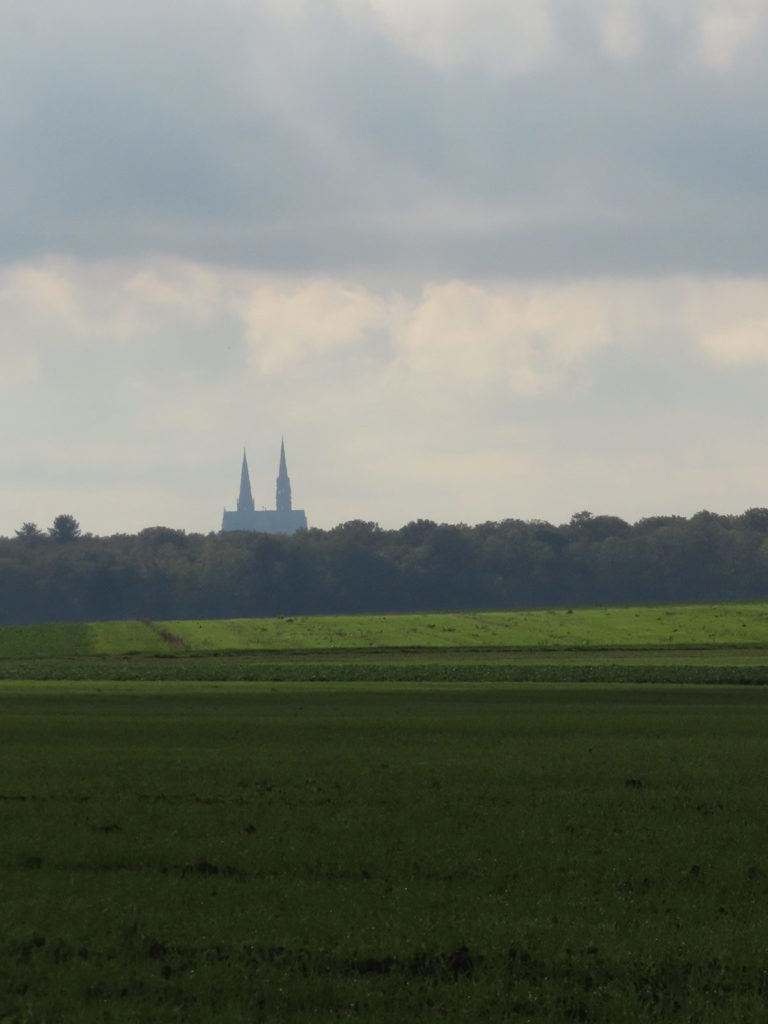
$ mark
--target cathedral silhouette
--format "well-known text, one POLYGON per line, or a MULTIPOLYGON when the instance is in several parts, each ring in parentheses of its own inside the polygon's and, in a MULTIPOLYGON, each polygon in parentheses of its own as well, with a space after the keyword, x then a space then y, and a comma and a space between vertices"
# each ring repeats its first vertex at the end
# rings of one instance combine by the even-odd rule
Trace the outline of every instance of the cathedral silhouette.
POLYGON ((250 531, 291 534, 298 530, 307 528, 307 519, 304 511, 292 509, 291 487, 286 464, 284 443, 281 439, 279 471, 276 483, 276 508, 272 510, 255 510, 251 487, 246 454, 244 449, 241 472, 240 491, 235 512, 224 510, 221 531, 250 531))

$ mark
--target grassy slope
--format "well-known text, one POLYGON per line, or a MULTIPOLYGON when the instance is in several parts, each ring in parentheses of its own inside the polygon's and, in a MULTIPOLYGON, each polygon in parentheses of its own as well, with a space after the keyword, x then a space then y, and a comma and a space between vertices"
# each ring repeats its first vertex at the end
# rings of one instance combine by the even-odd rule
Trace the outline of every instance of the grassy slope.
POLYGON ((768 604, 693 605, 502 612, 359 616, 331 616, 203 622, 167 622, 158 625, 181 638, 193 650, 386 647, 577 647, 726 644, 768 644, 768 604))
POLYGON ((65 657, 88 655, 167 654, 183 652, 266 651, 335 651, 377 649, 453 649, 506 648, 574 650, 596 648, 690 647, 723 645, 768 647, 768 603, 742 604, 653 606, 449 614, 334 616, 182 622, 121 622, 5 627, 0 630, 0 658, 65 657))
POLYGON ((132 653, 151 654, 167 653, 169 643, 151 623, 136 621, 115 621, 117 622, 93 623, 88 626, 90 653, 108 655, 120 655, 132 653))

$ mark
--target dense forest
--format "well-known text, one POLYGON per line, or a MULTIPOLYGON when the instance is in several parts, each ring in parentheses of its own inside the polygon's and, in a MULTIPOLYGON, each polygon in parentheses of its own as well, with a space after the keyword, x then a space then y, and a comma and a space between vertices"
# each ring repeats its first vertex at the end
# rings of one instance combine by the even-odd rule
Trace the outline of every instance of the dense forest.
POLYGON ((289 536, 242 532, 202 535, 164 527, 147 528, 136 535, 82 536, 76 519, 62 514, 47 533, 26 522, 12 538, 0 538, 0 624, 77 620, 201 618, 338 613, 482 609, 624 603, 768 598, 768 508, 754 508, 734 517, 702 511, 689 518, 670 516, 649 517, 631 525, 617 517, 578 512, 564 525, 510 519, 473 526, 414 521, 396 530, 382 530, 376 523, 354 520, 327 531, 312 529, 289 536))

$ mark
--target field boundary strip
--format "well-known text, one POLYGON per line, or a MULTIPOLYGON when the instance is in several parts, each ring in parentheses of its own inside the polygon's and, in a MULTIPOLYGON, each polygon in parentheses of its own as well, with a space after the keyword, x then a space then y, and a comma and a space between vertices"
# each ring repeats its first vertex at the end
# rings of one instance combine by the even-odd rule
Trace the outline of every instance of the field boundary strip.
POLYGON ((37 659, 10 661, 0 664, 0 679, 69 682, 87 681, 206 682, 236 682, 249 683, 292 682, 308 684, 466 683, 470 685, 514 683, 576 683, 621 684, 625 683, 768 686, 768 662, 754 665, 713 665, 684 663, 638 664, 567 662, 534 663, 494 662, 434 662, 316 661, 267 661, 244 658, 213 657, 212 658, 169 658, 113 658, 37 659))

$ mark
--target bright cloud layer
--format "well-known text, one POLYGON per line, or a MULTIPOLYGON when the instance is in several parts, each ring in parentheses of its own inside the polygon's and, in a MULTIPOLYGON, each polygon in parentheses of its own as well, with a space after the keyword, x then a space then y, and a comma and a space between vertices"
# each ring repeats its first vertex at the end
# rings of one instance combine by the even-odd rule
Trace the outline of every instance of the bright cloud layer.
MULTIPOLYGON (((141 527, 152 514, 147 502, 166 486, 167 508, 198 529, 215 529, 220 505, 227 503, 241 443, 267 445, 271 433, 288 436, 298 481, 316 525, 360 515, 397 524, 415 500, 432 515, 473 520, 500 515, 545 515, 546 509, 520 508, 521 473, 552 499, 558 479, 566 501, 584 506, 579 481, 591 481, 610 510, 610 493, 635 459, 645 466, 644 446, 680 409, 659 410, 655 426, 639 435, 612 430, 626 460, 618 477, 598 485, 608 455, 597 457, 593 446, 613 448, 608 423, 618 401, 634 431, 643 409, 635 389, 661 374, 711 377, 713 387, 722 366, 732 374, 749 374, 768 359, 768 283, 767 279, 587 279, 558 283, 430 283, 413 298, 331 278, 285 278, 175 261, 109 267, 52 261, 9 268, 0 274, 0 314, 15 334, 0 356, 5 407, 19 429, 20 450, 40 453, 40 479, 50 479, 50 458, 76 480, 80 473, 105 479, 104 521, 88 525, 98 532, 141 527), (470 475, 479 467, 503 484, 497 494, 438 486, 454 456, 470 475), (617 382, 618 395, 604 393, 605 375, 617 361, 633 365, 633 379, 617 382), (659 348, 648 341, 662 332, 670 337, 675 363, 659 364, 659 348), (329 495, 323 484, 340 469, 347 498, 329 495), (567 437, 556 425, 564 407, 582 430, 567 437), (406 493, 381 484, 392 469, 409 484, 406 493), (521 449, 521 408, 531 424, 521 449), (126 471, 134 485, 129 495, 122 490, 126 471), (430 494, 434 485, 441 491, 442 507, 430 494), (69 398, 76 389, 81 399, 76 409, 69 398), (582 445, 591 437, 589 459, 582 445)), ((266 480, 263 504, 270 500, 274 453, 268 447, 251 455, 256 475, 266 480)), ((49 506, 44 514, 28 507, 21 518, 46 519, 57 512, 45 486, 36 497, 26 484, 27 503, 49 506)), ((0 528, 9 533, 20 514, 10 507, 0 528)), ((648 403, 658 382, 647 386, 648 403)))

